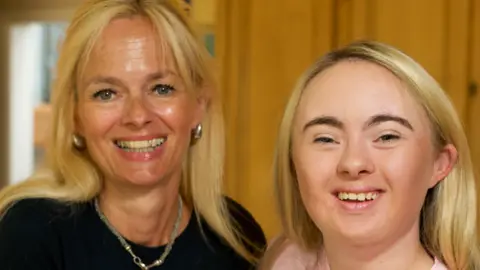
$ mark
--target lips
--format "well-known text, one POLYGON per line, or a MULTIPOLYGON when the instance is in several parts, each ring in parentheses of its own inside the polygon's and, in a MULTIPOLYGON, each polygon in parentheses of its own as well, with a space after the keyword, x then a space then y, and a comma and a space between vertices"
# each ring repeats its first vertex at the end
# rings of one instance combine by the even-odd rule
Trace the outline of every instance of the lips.
POLYGON ((150 137, 148 138, 142 138, 136 139, 132 138, 120 139, 114 140, 114 144, 119 148, 125 151, 130 152, 150 152, 154 151, 163 144, 167 141, 167 137, 150 137))
POLYGON ((338 198, 343 201, 347 200, 350 201, 367 201, 374 200, 379 196, 379 192, 375 192, 377 191, 373 192, 361 193, 345 192, 341 192, 337 193, 337 198, 338 198))
POLYGON ((379 189, 367 188, 369 189, 339 189, 334 191, 333 194, 335 196, 340 200, 342 201, 361 202, 368 201, 372 201, 378 198, 384 191, 379 189))

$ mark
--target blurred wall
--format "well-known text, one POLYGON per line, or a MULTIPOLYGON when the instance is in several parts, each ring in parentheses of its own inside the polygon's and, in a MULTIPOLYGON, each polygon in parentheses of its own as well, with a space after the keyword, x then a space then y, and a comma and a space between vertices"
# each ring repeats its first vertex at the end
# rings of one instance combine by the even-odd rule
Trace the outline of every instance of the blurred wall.
POLYGON ((0 61, 0 146, 2 150, 0 153, 0 187, 7 183, 8 179, 9 160, 8 157, 9 153, 8 149, 9 141, 8 135, 9 121, 9 94, 8 92, 10 83, 9 80, 10 74, 9 69, 10 63, 9 59, 10 55, 9 51, 10 47, 9 33, 11 26, 27 22, 38 21, 62 21, 69 20, 73 13, 74 8, 81 0, 11 0, 0 0, 0 59, 3 61, 0 61))
POLYGON ((4 11, 9 10, 9 11, 20 10, 26 10, 49 9, 68 8, 73 7, 77 5, 83 1, 81 0, 2 0, 0 3, 0 10, 4 11))
POLYGON ((7 159, 8 151, 5 150, 8 149, 8 90, 8 78, 9 74, 8 69, 8 28, 6 23, 4 19, 3 10, 0 9, 0 79, 0 149, 3 149, 0 152, 0 187, 7 182, 8 172, 8 161, 7 159))

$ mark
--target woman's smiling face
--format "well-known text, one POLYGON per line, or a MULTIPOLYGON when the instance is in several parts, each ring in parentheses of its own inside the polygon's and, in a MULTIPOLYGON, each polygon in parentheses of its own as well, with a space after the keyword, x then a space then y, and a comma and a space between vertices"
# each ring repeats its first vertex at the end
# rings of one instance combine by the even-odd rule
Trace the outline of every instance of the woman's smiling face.
POLYGON ((452 165, 452 157, 456 156, 455 148, 448 146, 443 149, 434 149, 433 136, 429 119, 423 109, 410 95, 405 86, 399 79, 386 69, 378 65, 362 60, 345 60, 327 69, 315 77, 304 91, 297 109, 293 131, 292 157, 302 199, 309 214, 324 236, 325 241, 346 240, 352 243, 368 243, 380 241, 393 241, 409 233, 418 233, 420 212, 428 190, 434 186, 448 174, 452 165))
POLYGON ((186 89, 182 79, 178 74, 171 50, 162 48, 158 34, 149 22, 141 17, 115 19, 105 28, 95 46, 85 67, 85 71, 78 83, 79 88, 77 112, 77 133, 85 139, 87 150, 108 181, 110 180, 139 185, 155 185, 174 175, 180 176, 183 161, 190 145, 191 131, 201 120, 204 109, 204 104, 191 89, 186 89))

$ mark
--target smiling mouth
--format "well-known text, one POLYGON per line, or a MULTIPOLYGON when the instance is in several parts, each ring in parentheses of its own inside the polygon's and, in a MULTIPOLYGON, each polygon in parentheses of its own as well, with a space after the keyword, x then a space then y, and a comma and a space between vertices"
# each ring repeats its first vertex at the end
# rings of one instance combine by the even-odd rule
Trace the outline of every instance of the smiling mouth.
POLYGON ((167 138, 168 137, 159 137, 161 138, 150 139, 152 140, 133 141, 115 140, 114 143, 117 147, 124 151, 129 152, 150 152, 154 151, 166 142, 167 138))
POLYGON ((342 201, 359 202, 368 201, 372 201, 378 198, 380 194, 380 191, 374 191, 370 192, 363 193, 343 192, 339 192, 336 194, 337 198, 341 200, 342 201))

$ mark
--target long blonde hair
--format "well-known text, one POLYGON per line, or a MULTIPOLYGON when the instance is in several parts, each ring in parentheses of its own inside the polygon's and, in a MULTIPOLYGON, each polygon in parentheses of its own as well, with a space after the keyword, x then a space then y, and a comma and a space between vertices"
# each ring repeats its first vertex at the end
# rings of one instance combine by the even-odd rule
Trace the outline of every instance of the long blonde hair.
MULTIPOLYGON (((280 127, 275 158, 275 179, 276 199, 278 204, 284 233, 283 238, 295 243, 307 251, 313 251, 322 246, 322 234, 310 218, 302 202, 291 157, 292 126, 298 105, 304 90, 312 79, 325 70, 342 61, 350 59, 357 59, 377 64, 387 69, 400 79, 407 87, 409 92, 424 109, 428 116, 435 136, 434 141, 435 147, 441 148, 447 144, 453 144, 459 153, 458 161, 449 175, 428 193, 421 214, 421 241, 427 251, 441 260, 451 269, 480 269, 480 262, 477 233, 477 202, 474 172, 466 137, 460 120, 450 100, 436 81, 415 61, 395 48, 381 43, 369 41, 358 41, 343 48, 331 52, 320 59, 301 77, 288 102, 280 127)), ((274 253, 278 254, 278 249, 273 248, 266 254, 266 260, 273 260, 274 253)), ((276 245, 281 246, 281 241, 276 245)))
POLYGON ((203 124, 203 137, 189 151, 186 162, 184 162, 180 192, 187 203, 193 206, 197 214, 203 218, 211 228, 242 256, 254 262, 254 257, 242 243, 243 237, 232 224, 222 194, 224 151, 224 132, 220 101, 215 94, 215 81, 210 64, 210 58, 206 49, 196 37, 179 1, 170 0, 91 0, 83 3, 77 10, 67 31, 58 62, 58 72, 52 95, 53 118, 51 138, 47 151, 47 173, 38 173, 20 184, 8 186, 0 192, 0 212, 6 212, 7 208, 17 201, 28 198, 47 198, 69 202, 83 202, 91 200, 100 193, 102 186, 101 172, 83 151, 79 151, 74 148, 72 138, 74 131, 74 114, 76 103, 75 87, 78 75, 99 35, 108 23, 117 18, 127 16, 142 16, 151 22, 164 42, 172 51, 179 72, 187 88, 197 92, 208 88, 209 104, 203 124))

